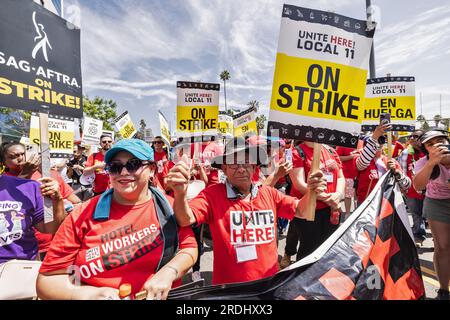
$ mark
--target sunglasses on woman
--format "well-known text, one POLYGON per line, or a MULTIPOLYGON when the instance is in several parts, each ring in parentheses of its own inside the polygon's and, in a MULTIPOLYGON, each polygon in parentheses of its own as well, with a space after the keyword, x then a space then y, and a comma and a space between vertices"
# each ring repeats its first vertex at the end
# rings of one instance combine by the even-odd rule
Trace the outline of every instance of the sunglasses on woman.
POLYGON ((150 164, 152 162, 140 160, 135 158, 129 160, 124 164, 119 161, 114 161, 106 165, 106 170, 109 174, 116 175, 120 175, 124 167, 126 168, 128 173, 133 174, 137 171, 143 166, 150 164))

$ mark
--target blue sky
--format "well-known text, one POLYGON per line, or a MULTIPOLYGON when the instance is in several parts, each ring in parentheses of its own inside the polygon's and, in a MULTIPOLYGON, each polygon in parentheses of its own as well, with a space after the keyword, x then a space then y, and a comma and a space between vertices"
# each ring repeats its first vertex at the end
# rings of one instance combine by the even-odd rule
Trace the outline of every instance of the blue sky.
MULTIPOLYGON (((176 94, 176 81, 183 80, 210 82, 220 82, 219 73, 226 68, 232 76, 227 85, 227 106, 243 107, 251 100, 259 100, 262 113, 268 114, 282 8, 284 1, 274 0, 111 0, 64 0, 66 18, 76 18, 81 26, 83 91, 91 97, 98 96, 114 99, 118 104, 118 114, 128 109, 136 125, 143 118, 149 127, 156 128, 158 110, 162 111, 171 124, 175 126, 176 94)), ((420 96, 421 92, 423 114, 429 119, 439 112, 439 95, 442 94, 442 115, 450 118, 450 5, 446 0, 412 1, 372 0, 379 23, 374 39, 377 76, 391 75, 412 75, 416 77, 417 115, 421 111, 420 96)), ((333 12, 365 20, 365 0, 292 0, 285 3, 333 12)), ((224 108, 223 90, 220 97, 220 105, 224 108)))

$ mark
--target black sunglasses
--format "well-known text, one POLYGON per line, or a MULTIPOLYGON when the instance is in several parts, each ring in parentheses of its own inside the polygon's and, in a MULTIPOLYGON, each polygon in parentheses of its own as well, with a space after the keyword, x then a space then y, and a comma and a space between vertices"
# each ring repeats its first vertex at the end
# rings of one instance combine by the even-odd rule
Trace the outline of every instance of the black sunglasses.
POLYGON ((164 142, 162 141, 153 141, 154 144, 161 144, 164 142))
POLYGON ((110 174, 116 175, 121 174, 122 171, 124 167, 127 169, 128 173, 133 174, 143 166, 150 164, 150 162, 146 161, 139 160, 139 159, 134 158, 129 160, 128 160, 126 164, 124 164, 119 161, 115 161, 110 163, 106 165, 106 171, 110 174))
POLYGON ((113 141, 103 141, 101 142, 102 144, 111 143, 112 145, 113 141))

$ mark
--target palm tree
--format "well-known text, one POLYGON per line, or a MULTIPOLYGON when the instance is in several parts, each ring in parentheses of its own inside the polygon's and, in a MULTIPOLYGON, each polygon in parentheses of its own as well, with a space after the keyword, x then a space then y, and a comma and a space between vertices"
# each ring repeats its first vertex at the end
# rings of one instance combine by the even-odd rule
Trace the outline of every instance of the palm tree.
POLYGON ((230 73, 226 70, 225 70, 220 73, 220 78, 224 83, 224 88, 225 106, 225 111, 229 110, 227 109, 226 94, 226 80, 227 82, 230 78, 230 73))
POLYGON ((247 106, 255 108, 256 111, 258 111, 259 107, 259 102, 257 100, 253 100, 249 102, 248 101, 247 106))
POLYGON ((261 134, 262 131, 265 127, 265 123, 267 119, 265 115, 263 114, 259 115, 258 115, 256 119, 257 124, 258 134, 261 134))

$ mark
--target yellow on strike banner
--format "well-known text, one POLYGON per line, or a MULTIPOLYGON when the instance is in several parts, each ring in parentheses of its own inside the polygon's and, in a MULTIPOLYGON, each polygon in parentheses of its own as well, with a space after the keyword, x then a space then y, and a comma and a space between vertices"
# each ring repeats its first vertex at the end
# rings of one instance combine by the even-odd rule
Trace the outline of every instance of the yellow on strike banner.
POLYGON ((240 113, 233 116, 234 128, 233 133, 234 131, 234 136, 239 137, 249 136, 257 134, 257 133, 256 110, 252 107, 240 113))
POLYGON ((380 121, 380 114, 385 113, 390 113, 392 126, 392 131, 407 131, 411 132, 415 130, 415 78, 411 76, 397 76, 393 77, 387 77, 368 79, 366 90, 364 115, 362 131, 373 131, 380 121))
MULTIPOLYGON (((67 158, 73 155, 74 129, 74 119, 69 117, 49 115, 48 120, 48 126, 50 153, 50 158, 67 158)), ((40 145, 40 135, 39 116, 32 114, 30 121, 30 143, 33 144, 40 145)))
POLYGON ((159 116, 160 130, 161 136, 165 143, 169 146, 170 146, 170 142, 171 138, 169 126, 167 121, 163 114, 160 112, 159 111, 159 116))
POLYGON ((278 135, 284 138, 296 139, 343 146, 356 147, 361 126, 363 113, 367 71, 374 30, 366 31, 366 21, 354 19, 333 13, 288 5, 284 5, 282 16, 273 85, 268 127, 271 135, 278 135))
POLYGON ((128 112, 129 111, 126 111, 123 113, 113 121, 114 125, 116 129, 124 139, 128 139, 133 137, 137 132, 137 131, 128 112))
POLYGON ((187 137, 209 135, 217 135, 218 131, 219 99, 220 84, 181 81, 177 81, 177 133, 178 137, 187 137))
POLYGON ((225 114, 219 114, 219 131, 222 136, 228 138, 232 138, 233 136, 234 128, 233 121, 233 117, 230 116, 225 114))

